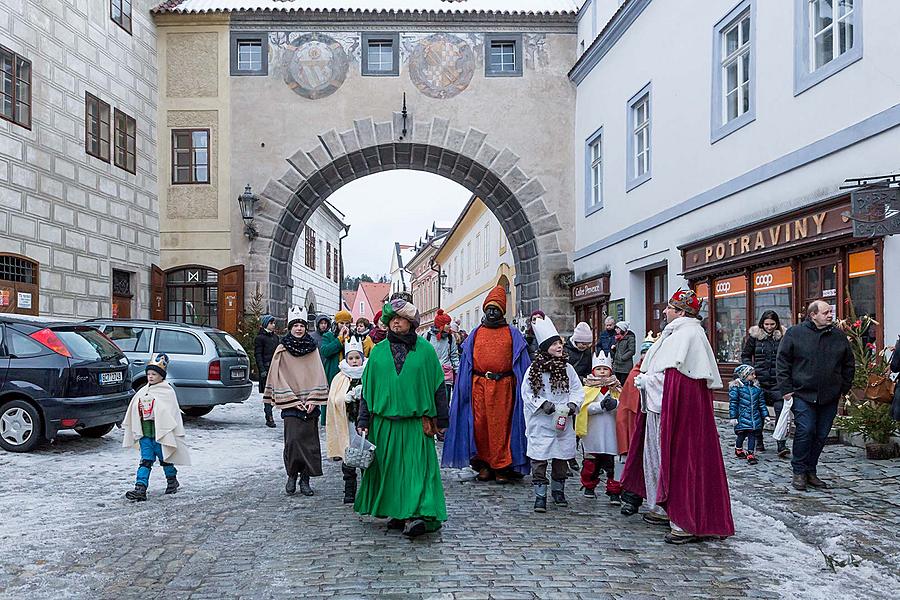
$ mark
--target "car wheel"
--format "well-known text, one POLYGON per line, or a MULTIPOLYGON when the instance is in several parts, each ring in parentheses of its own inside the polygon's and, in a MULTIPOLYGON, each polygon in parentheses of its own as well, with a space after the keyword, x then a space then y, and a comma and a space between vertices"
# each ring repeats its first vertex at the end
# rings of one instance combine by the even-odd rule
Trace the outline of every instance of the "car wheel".
POLYGON ((193 407, 182 407, 181 409, 184 414, 191 417, 201 417, 209 413, 215 407, 211 406, 195 406, 193 407))
POLYGON ((0 406, 0 445, 6 450, 12 452, 28 452, 35 448, 42 440, 43 425, 41 416, 36 408, 27 402, 20 400, 14 400, 0 406))
POLYGON ((79 435, 86 438, 99 438, 110 432, 113 428, 115 424, 107 424, 99 426, 85 428, 75 430, 79 435))

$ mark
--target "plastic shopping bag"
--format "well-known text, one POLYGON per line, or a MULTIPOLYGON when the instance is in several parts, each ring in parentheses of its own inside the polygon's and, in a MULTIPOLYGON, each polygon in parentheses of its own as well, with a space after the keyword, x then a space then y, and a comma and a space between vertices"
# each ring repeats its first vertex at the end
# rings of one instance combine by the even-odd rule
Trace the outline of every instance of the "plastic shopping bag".
POLYGON ((776 425, 773 435, 773 439, 780 441, 787 439, 790 430, 790 426, 793 420, 792 406, 793 402, 792 398, 786 398, 784 402, 783 408, 776 425))

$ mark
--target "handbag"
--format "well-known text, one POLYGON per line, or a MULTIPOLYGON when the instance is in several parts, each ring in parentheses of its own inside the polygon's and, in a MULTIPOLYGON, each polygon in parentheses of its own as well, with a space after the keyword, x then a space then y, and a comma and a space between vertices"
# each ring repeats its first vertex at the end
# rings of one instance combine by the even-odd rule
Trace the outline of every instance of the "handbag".
POLYGON ((364 470, 368 468, 372 463, 374 459, 376 446, 366 439, 367 432, 362 435, 354 435, 344 453, 344 464, 349 467, 364 470))
POLYGON ((865 399, 884 404, 890 404, 893 400, 895 384, 888 375, 883 375, 869 374, 868 381, 865 390, 865 399))

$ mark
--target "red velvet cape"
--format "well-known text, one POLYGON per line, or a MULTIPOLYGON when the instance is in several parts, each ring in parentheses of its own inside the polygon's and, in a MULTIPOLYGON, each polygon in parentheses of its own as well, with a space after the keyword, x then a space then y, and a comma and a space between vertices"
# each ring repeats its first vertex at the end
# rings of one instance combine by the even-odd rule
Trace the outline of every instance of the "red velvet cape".
MULTIPOLYGON (((661 465, 656 504, 664 508, 672 521, 689 533, 699 536, 730 536, 735 534, 729 492, 716 423, 713 413, 713 396, 705 381, 692 379, 671 367, 665 371, 660 427, 661 465)), ((646 498, 643 467, 644 437, 646 418, 644 413, 639 413, 622 477, 624 489, 646 498)))

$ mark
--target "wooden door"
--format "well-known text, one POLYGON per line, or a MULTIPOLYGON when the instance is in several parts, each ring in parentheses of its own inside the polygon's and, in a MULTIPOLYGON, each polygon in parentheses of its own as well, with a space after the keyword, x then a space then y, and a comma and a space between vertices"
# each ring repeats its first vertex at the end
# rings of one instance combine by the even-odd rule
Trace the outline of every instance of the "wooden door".
POLYGON ((667 267, 662 267, 645 272, 646 307, 646 314, 645 327, 647 331, 661 332, 665 325, 665 320, 664 311, 667 305, 669 299, 667 282, 667 267))
POLYGON ((166 274, 155 264, 151 265, 150 290, 150 318, 154 320, 167 320, 166 292, 166 274))
POLYGON ((822 299, 832 305, 835 320, 842 316, 841 308, 843 296, 842 271, 839 257, 834 256, 801 262, 800 275, 801 303, 797 308, 797 323, 801 322, 805 317, 806 308, 814 300, 822 299))
POLYGON ((218 276, 218 328, 233 334, 238 334, 238 327, 243 316, 244 274, 244 266, 239 264, 219 271, 218 276))

